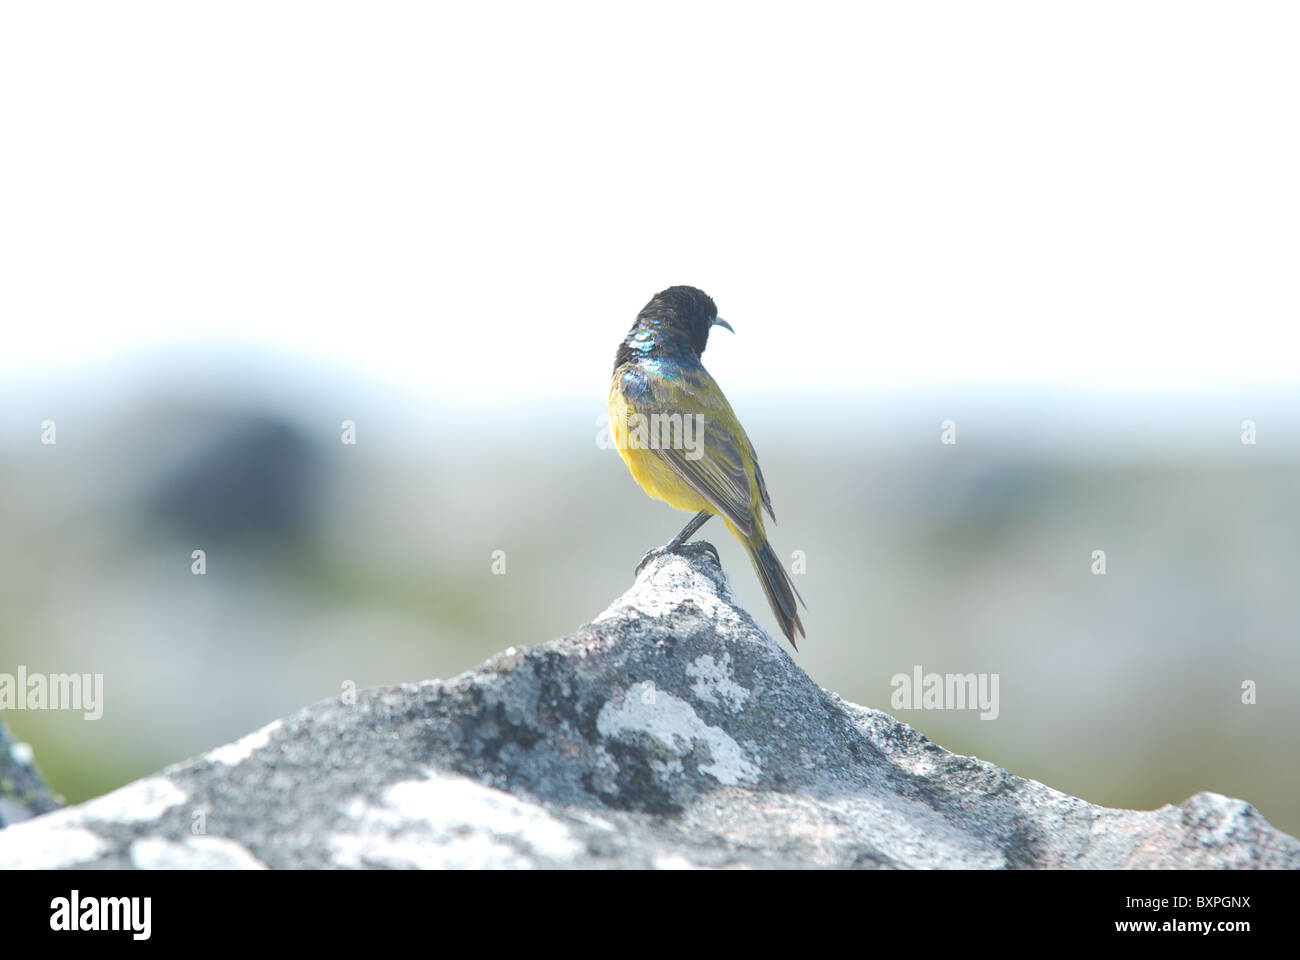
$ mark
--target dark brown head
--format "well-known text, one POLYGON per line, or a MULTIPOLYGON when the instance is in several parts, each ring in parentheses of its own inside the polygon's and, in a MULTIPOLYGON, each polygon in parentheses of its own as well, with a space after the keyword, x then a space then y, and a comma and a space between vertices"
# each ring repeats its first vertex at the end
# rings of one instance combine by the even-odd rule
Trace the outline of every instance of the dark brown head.
POLYGON ((689 286, 673 286, 658 293, 643 307, 619 350, 615 366, 634 356, 668 356, 693 354, 697 360, 705 350, 711 328, 716 324, 732 331, 728 323, 718 317, 715 302, 700 289, 689 286))

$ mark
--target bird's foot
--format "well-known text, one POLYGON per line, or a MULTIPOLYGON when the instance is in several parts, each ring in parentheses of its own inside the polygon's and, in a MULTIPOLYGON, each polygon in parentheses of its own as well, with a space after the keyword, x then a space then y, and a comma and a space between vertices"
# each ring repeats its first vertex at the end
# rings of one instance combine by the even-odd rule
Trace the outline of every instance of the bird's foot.
POLYGON ((720 557, 714 545, 707 541, 702 540, 676 544, 672 543, 647 551, 638 564, 635 571, 636 575, 640 574, 645 566, 652 560, 658 557, 674 553, 682 555, 693 553, 705 552, 711 555, 716 565, 721 567, 720 557))

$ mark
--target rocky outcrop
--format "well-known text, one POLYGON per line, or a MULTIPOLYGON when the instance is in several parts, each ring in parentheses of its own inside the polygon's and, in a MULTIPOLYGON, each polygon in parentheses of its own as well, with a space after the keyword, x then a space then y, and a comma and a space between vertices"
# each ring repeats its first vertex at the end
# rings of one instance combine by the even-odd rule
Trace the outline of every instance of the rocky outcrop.
POLYGON ((364 691, 353 702, 323 701, 237 741, 101 798, 0 830, 0 867, 704 867, 1025 868, 1300 867, 1300 842, 1270 826, 1249 804, 1207 792, 1151 812, 1101 808, 975 759, 951 753, 886 714, 849 703, 822 689, 738 606, 719 567, 703 552, 653 559, 628 591, 594 621, 569 636, 537 646, 510 649, 458 678, 364 691))

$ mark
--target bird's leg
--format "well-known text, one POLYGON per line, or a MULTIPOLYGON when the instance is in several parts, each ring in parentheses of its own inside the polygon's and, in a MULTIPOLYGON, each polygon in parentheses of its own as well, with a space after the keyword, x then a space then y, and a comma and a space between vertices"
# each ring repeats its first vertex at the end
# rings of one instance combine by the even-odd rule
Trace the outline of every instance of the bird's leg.
MULTIPOLYGON (((643 557, 635 570, 638 574, 649 561, 656 557, 671 553, 680 553, 686 545, 689 539, 712 515, 708 510, 702 510, 693 517, 675 537, 664 546, 650 550, 643 557)), ((706 541, 702 541, 698 544, 692 544, 688 546, 707 550, 713 557, 720 568, 720 558, 714 546, 706 541)))
POLYGON ((669 553, 677 551, 681 546, 687 542, 692 535, 709 520, 712 515, 708 510, 700 510, 671 541, 662 548, 663 552, 669 553))

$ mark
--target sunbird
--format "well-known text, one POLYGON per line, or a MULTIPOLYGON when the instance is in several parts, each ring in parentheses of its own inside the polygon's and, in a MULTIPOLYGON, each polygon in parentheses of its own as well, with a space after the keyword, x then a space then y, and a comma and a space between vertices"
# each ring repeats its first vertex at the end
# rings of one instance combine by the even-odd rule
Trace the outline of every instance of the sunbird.
POLYGON ((608 399, 611 433, 632 476, 648 495, 696 514, 670 543, 648 552, 637 567, 638 572, 652 557, 698 546, 717 554, 710 544, 687 544, 688 539, 713 515, 721 516, 731 533, 745 546, 783 633, 797 651, 797 637, 806 635, 795 604, 802 600, 767 539, 761 511, 776 519, 754 448, 720 388, 700 361, 713 325, 735 332, 718 314, 714 301, 697 287, 673 286, 655 295, 640 312, 617 351, 608 399))

